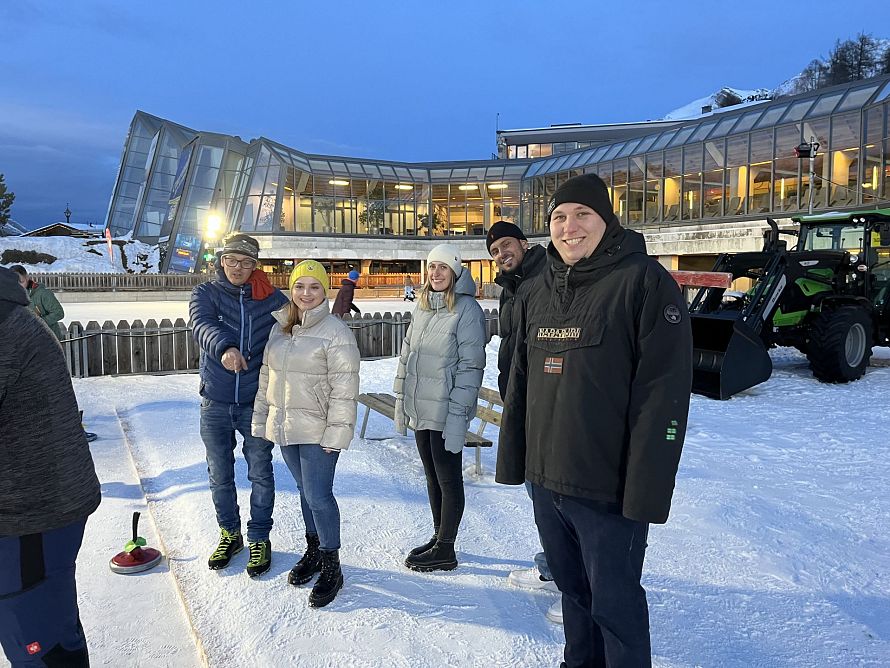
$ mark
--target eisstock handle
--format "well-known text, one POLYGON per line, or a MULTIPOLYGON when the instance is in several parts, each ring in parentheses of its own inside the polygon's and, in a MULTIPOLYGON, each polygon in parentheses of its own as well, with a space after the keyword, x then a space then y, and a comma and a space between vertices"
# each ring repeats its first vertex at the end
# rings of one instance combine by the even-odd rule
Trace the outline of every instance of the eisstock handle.
POLYGON ((132 539, 135 543, 138 537, 138 527, 140 515, 140 512, 134 510, 132 521, 132 533, 133 535, 132 539))

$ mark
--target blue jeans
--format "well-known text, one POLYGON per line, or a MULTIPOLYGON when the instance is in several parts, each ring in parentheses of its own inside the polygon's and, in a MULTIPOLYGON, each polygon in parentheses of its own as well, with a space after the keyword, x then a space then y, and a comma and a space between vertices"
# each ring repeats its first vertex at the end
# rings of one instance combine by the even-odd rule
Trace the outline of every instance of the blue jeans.
POLYGON ((7 657, 15 668, 56 666, 85 667, 89 664, 86 640, 79 617, 75 579, 75 563, 82 541, 86 522, 85 518, 65 527, 37 534, 0 538, 0 642, 7 657))
POLYGON ((273 444, 268 440, 251 436, 252 404, 231 404, 202 398, 201 406, 200 433, 205 446, 210 488, 219 526, 229 531, 240 531, 241 525, 235 479, 235 461, 236 431, 244 437, 242 449, 247 465, 248 479, 251 483, 250 506, 250 518, 247 523, 247 541, 252 542, 267 541, 273 524, 272 516, 275 494, 272 460, 273 444))
MULTIPOLYGON (((541 577, 547 580, 553 580, 553 577, 547 562, 547 558, 543 550, 534 554, 534 562, 541 577)), ((534 487, 532 483, 526 480, 525 485, 529 498, 534 502, 534 487)), ((543 542, 541 539, 541 543, 543 547, 543 542)), ((540 531, 539 533, 539 541, 540 539, 540 531)))
POLYGON ((565 636, 564 665, 568 668, 587 668, 593 666, 648 668, 651 664, 648 607, 645 590, 640 583, 649 524, 624 518, 618 506, 577 497, 558 494, 535 484, 533 500, 536 520, 556 583, 561 593, 565 636))
POLYGON ((325 452, 318 443, 281 446, 282 456, 293 476, 300 492, 301 508, 307 534, 318 534, 321 550, 327 551, 340 550, 340 514, 338 505, 333 493, 333 484, 336 466, 339 456, 339 451, 325 452))

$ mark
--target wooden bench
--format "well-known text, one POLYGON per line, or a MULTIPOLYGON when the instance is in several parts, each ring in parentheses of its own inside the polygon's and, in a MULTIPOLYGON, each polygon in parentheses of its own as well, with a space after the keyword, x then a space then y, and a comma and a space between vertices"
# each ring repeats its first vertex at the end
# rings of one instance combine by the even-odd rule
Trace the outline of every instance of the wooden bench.
MULTIPOLYGON (((494 406, 503 406, 498 392, 484 387, 479 392, 479 401, 488 405, 478 405, 476 416, 480 423, 475 432, 468 430, 466 436, 466 446, 476 448, 475 467, 476 475, 482 475, 481 452, 480 448, 492 446, 492 441, 484 436, 485 427, 492 424, 500 428, 501 422, 501 413, 495 410, 494 406)), ((365 438, 368 419, 371 409, 394 421, 396 400, 393 395, 385 393, 364 393, 359 395, 358 402, 366 407, 359 436, 365 438)))

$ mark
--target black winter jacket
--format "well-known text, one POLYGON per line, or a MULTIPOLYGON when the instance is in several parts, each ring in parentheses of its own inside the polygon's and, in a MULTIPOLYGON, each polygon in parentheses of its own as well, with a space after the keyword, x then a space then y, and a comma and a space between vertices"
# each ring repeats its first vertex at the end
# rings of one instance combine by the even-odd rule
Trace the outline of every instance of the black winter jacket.
POLYGON ((499 305, 499 334, 501 341, 498 353, 498 387, 502 399, 506 396, 507 384, 515 345, 514 316, 513 312, 516 295, 522 285, 526 285, 547 266, 547 254, 544 247, 539 245, 535 245, 528 248, 519 267, 514 272, 502 272, 495 278, 495 282, 502 287, 499 305))
POLYGON ((352 281, 348 279, 342 279, 340 288, 331 309, 331 314, 341 316, 346 315, 353 311, 360 315, 360 310, 354 303, 354 295, 356 284, 352 281))
POLYGON ((667 519, 686 428, 692 377, 691 330, 686 306, 676 282, 656 260, 647 256, 641 234, 623 229, 614 217, 594 254, 572 266, 565 265, 551 243, 547 250, 549 267, 523 289, 517 304, 517 342, 509 383, 499 444, 496 481, 508 484, 520 484, 526 479, 557 493, 617 504, 625 517, 643 522, 664 523, 667 519))

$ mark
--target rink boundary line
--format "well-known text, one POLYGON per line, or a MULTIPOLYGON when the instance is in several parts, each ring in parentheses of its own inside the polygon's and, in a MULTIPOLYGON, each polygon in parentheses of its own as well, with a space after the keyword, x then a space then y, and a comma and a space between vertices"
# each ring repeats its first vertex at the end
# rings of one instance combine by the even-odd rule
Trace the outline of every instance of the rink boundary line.
POLYGON ((130 464, 135 474, 147 508, 149 517, 155 531, 161 549, 168 566, 174 584, 174 588, 185 615, 189 632, 193 640, 200 661, 203 668, 210 668, 209 658, 204 644, 195 627, 187 601, 174 568, 158 522, 155 516, 154 511, 143 484, 143 478, 131 446, 128 430, 129 423, 121 414, 119 409, 115 406, 115 413, 121 433, 130 464))

